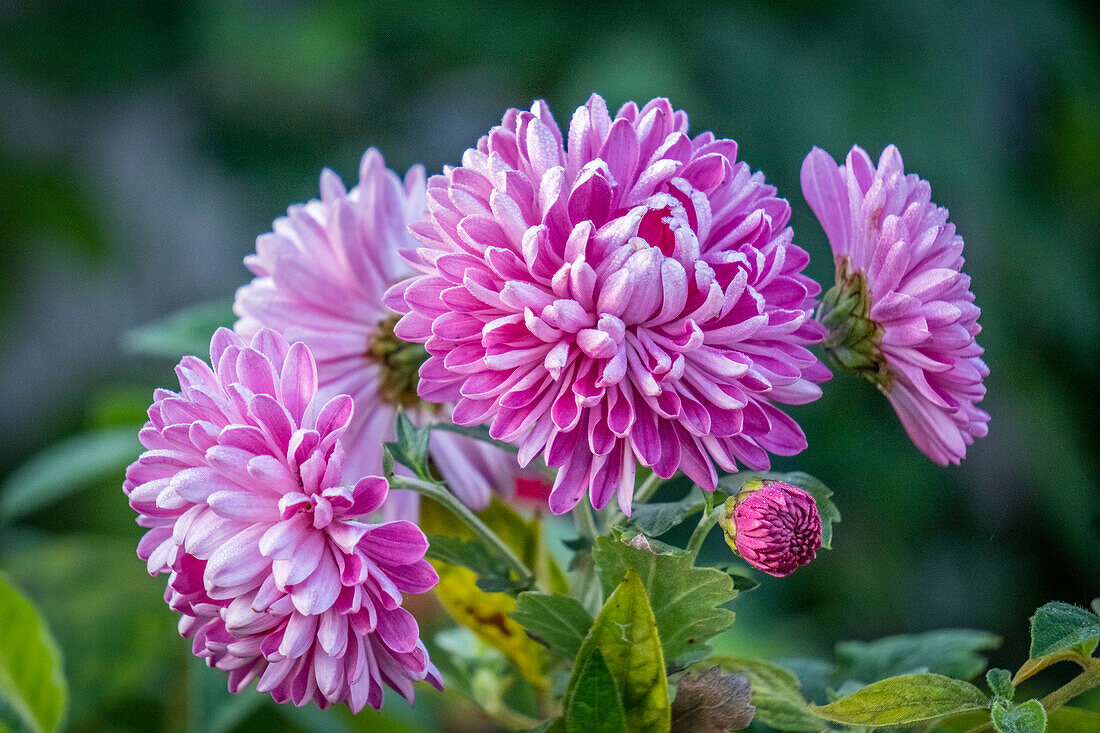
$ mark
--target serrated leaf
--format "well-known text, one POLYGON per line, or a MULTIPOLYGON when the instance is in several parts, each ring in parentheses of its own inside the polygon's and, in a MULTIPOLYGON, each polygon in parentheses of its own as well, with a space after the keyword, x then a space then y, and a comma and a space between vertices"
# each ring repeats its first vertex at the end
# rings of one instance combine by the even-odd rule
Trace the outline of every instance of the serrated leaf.
POLYGON ((704 505, 704 499, 694 490, 681 501, 643 504, 634 505, 630 522, 646 535, 654 537, 660 536, 702 509, 704 505))
POLYGON ((595 648, 588 656, 579 674, 576 685, 565 712, 565 726, 567 733, 624 733, 628 730, 623 706, 615 680, 600 650, 595 648))
POLYGON ((930 672, 960 679, 973 679, 985 669, 986 661, 977 651, 995 648, 1001 643, 999 637, 984 631, 963 629, 945 629, 922 633, 891 636, 868 642, 850 641, 838 643, 836 647, 837 669, 836 680, 856 680, 867 683, 893 676, 922 671, 930 672))
POLYGON ((0 519, 8 521, 27 515, 99 482, 117 476, 121 480, 125 467, 141 453, 142 447, 137 436, 140 426, 131 426, 98 430, 74 435, 51 445, 32 457, 13 471, 0 487, 0 519))
POLYGON ((1031 644, 1029 656, 1032 660, 1070 650, 1072 647, 1100 638, 1100 617, 1080 607, 1060 602, 1050 602, 1039 608, 1031 619, 1031 644))
POLYGON ((822 526, 821 546, 825 549, 831 549, 833 529, 832 525, 841 521, 841 516, 839 510, 831 499, 833 492, 821 481, 812 475, 802 472, 741 472, 728 475, 719 480, 718 489, 730 495, 735 495, 746 482, 757 478, 785 482, 804 490, 815 499, 822 526))
POLYGON ((407 467, 419 478, 426 481, 434 481, 430 468, 429 455, 430 427, 417 428, 402 408, 398 408, 395 421, 395 440, 383 443, 384 447, 390 454, 393 460, 407 467))
POLYGON ((593 623, 592 617, 580 602, 569 596, 558 594, 549 594, 531 591, 520 594, 517 598, 517 608, 509 615, 526 629, 529 634, 545 642, 551 650, 568 659, 575 658, 593 623))
POLYGON ((37 733, 50 733, 58 728, 66 705, 67 689, 63 675, 59 649, 45 624, 32 604, 12 585, 7 576, 0 574, 0 725, 6 725, 15 730, 27 730, 37 733))
POLYGON ((1011 702, 1014 696, 1015 689, 1012 679, 1012 674, 1007 670, 998 668, 994 668, 987 671, 986 676, 986 680, 993 694, 1011 702))
POLYGON ((736 564, 730 564, 716 567, 730 576, 733 581, 735 590, 740 594, 759 588, 761 584, 753 575, 750 569, 744 565, 736 564))
POLYGON ((793 673, 775 663, 755 659, 714 656, 709 661, 720 665, 723 669, 744 675, 750 682, 752 703, 756 709, 755 720, 776 729, 796 733, 818 733, 826 727, 819 718, 809 713, 809 703, 801 693, 799 680, 793 673))
POLYGON ((889 678, 871 684, 828 705, 810 707, 811 712, 826 720, 852 726, 894 726, 929 720, 961 712, 988 707, 988 701, 985 695, 970 683, 936 674, 908 674, 889 678))
POLYGON ((991 718, 994 728, 1001 733, 1044 733, 1047 726, 1047 717, 1045 709, 1039 701, 1033 699, 1014 707, 1003 701, 999 701, 992 707, 991 718))
POLYGON ((611 535, 597 537, 593 551, 593 556, 606 598, 630 568, 636 570, 650 598, 666 660, 672 666, 685 665, 709 655, 706 641, 733 624, 735 613, 721 606, 737 596, 733 581, 729 575, 713 568, 693 566, 692 558, 685 552, 654 541, 649 543, 650 549, 635 548, 623 541, 620 533, 613 531, 611 535))
POLYGON ((177 360, 186 355, 208 355, 211 337, 219 327, 232 327, 234 320, 231 304, 219 299, 185 308, 162 319, 128 331, 123 337, 123 346, 128 352, 177 360))
POLYGON ((672 733, 719 733, 746 728, 753 720, 755 709, 750 702, 751 694, 750 684, 747 678, 738 674, 726 674, 716 665, 696 676, 689 672, 684 674, 677 685, 677 694, 672 707, 672 733))
POLYGON ((656 733, 668 733, 670 726, 670 705, 664 659, 657 626, 645 587, 634 568, 628 568, 622 580, 609 596, 583 643, 564 697, 569 702, 576 691, 580 678, 580 673, 590 654, 597 649, 602 653, 619 689, 629 731, 652 731, 656 733))

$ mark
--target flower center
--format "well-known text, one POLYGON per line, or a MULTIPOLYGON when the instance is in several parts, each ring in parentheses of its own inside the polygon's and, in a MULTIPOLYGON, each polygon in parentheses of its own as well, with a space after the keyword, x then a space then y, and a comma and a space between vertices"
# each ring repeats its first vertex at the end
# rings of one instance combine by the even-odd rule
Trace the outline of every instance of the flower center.
POLYGON ((390 316, 379 322, 378 327, 368 344, 365 356, 380 367, 379 392, 384 401, 394 406, 425 408, 427 405, 417 395, 418 373, 419 367, 427 360, 428 354, 422 344, 405 342, 394 335, 394 328, 400 316, 390 316))
POLYGON ((885 389, 890 387, 893 379, 879 346, 884 330, 869 316, 872 300, 863 272, 851 271, 847 258, 840 258, 837 262, 837 284, 824 295, 818 313, 818 320, 830 331, 822 343, 823 348, 836 363, 846 369, 861 374, 872 382, 885 389))

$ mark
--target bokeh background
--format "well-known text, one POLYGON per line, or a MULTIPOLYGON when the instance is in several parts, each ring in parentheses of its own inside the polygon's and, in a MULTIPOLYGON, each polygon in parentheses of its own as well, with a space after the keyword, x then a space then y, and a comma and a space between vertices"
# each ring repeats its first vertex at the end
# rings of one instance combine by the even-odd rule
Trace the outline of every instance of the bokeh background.
POLYGON ((816 404, 792 410, 811 438, 810 450, 781 466, 808 470, 831 485, 844 517, 829 553, 788 580, 772 581, 735 602, 739 620, 723 645, 729 651, 802 656, 828 653, 835 641, 952 626, 988 629, 1006 638, 991 660, 1007 668, 1026 657, 1027 617, 1047 599, 1085 604, 1100 592, 1100 425, 1096 420, 1100 350, 1100 74, 1097 11, 1087 3, 1016 1, 691 3, 649 1, 548 3, 496 2, 134 2, 0 2, 0 493, 0 566, 37 602, 60 641, 71 686, 70 730, 477 730, 477 717, 428 694, 414 712, 397 699, 388 705, 396 723, 260 705, 256 695, 224 703, 219 676, 196 667, 162 600, 163 579, 149 579, 133 551, 140 533, 122 496, 120 467, 138 451, 134 435, 154 386, 174 384, 171 360, 145 355, 130 330, 196 303, 226 322, 233 291, 249 277, 240 260, 289 204, 316 196, 319 169, 327 165, 353 182, 362 150, 375 145, 397 171, 422 161, 432 173, 459 156, 509 108, 545 97, 562 125, 593 90, 617 105, 663 95, 691 115, 692 127, 739 140, 741 156, 791 200, 796 241, 811 252, 810 274, 824 284, 833 274, 827 243, 798 189, 800 161, 814 144, 839 157, 856 142, 875 155, 889 142, 899 145, 909 169, 927 178, 966 241, 967 266, 982 313, 991 430, 960 467, 938 469, 912 447, 886 403, 869 384, 840 375, 816 404))

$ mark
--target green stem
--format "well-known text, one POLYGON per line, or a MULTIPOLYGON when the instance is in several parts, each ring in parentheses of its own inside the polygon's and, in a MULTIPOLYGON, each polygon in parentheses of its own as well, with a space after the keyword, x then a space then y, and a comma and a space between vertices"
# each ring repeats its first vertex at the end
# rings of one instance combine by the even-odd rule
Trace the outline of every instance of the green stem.
POLYGON ((528 731, 538 726, 540 721, 520 713, 504 705, 502 705, 491 711, 482 709, 488 718, 494 722, 508 729, 516 731, 528 731))
MULTIPOLYGON (((635 490, 632 499, 632 504, 638 504, 645 503, 657 490, 664 480, 655 473, 651 473, 635 490)), ((606 528, 611 528, 623 520, 625 516, 620 509, 616 508, 610 515, 606 524, 606 528)))
POLYGON ((599 533, 597 529, 592 509, 587 501, 583 500, 574 507, 572 512, 576 528, 580 536, 591 543, 599 533))
MULTIPOLYGON (((1048 715, 1058 709, 1077 696, 1100 685, 1100 659, 1089 659, 1085 666, 1085 671, 1060 688, 1043 697, 1040 701, 1048 715)), ((967 733, 978 733, 994 729, 991 721, 970 729, 967 733)))
POLYGON ((1100 686, 1100 659, 1091 659, 1083 672, 1062 687, 1050 693, 1040 700, 1048 714, 1061 707, 1075 697, 1095 687, 1100 686))
POLYGON ((400 489, 408 489, 430 498, 444 506, 466 524, 476 536, 498 552, 516 572, 520 580, 533 577, 534 573, 530 570, 513 550, 452 493, 446 489, 443 485, 405 476, 395 476, 390 479, 391 488, 400 489))
POLYGON ((633 501, 639 503, 644 503, 654 494, 662 482, 664 480, 655 473, 651 473, 636 490, 633 497, 633 501))
POLYGON ((690 538, 686 549, 694 562, 710 530, 718 520, 720 513, 724 508, 720 506, 709 512, 704 512, 690 538))

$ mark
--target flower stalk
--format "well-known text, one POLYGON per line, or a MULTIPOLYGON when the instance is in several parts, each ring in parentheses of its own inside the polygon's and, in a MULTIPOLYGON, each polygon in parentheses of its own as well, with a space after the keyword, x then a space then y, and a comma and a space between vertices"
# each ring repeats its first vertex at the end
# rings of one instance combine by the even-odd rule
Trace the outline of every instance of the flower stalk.
POLYGON ((406 476, 394 476, 391 480, 391 488, 412 490, 421 495, 432 499, 442 505, 457 517, 480 539, 496 551, 511 567, 516 572, 519 579, 532 578, 534 574, 514 551, 452 493, 446 489, 443 485, 406 476))

